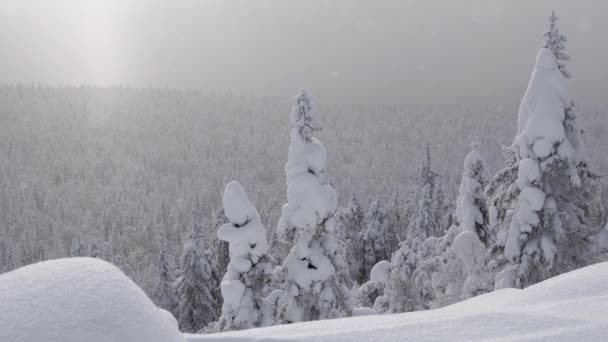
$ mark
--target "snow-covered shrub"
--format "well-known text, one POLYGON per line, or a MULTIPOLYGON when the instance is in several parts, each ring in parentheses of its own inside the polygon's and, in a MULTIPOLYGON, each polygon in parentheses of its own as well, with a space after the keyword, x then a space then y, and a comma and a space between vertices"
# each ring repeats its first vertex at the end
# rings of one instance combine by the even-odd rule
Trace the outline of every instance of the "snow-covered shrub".
POLYGON ((385 260, 382 260, 375 265, 371 270, 370 275, 370 280, 364 283, 353 291, 353 304, 355 308, 373 308, 375 302, 378 297, 383 295, 383 289, 387 286, 390 279, 391 263, 385 260))
POLYGON ((409 247, 407 243, 403 242, 398 250, 392 258, 390 264, 390 272, 387 279, 383 284, 383 293, 376 298, 373 307, 378 313, 395 313, 412 311, 415 307, 416 290, 413 284, 413 274, 416 267, 417 261, 416 253, 409 247))

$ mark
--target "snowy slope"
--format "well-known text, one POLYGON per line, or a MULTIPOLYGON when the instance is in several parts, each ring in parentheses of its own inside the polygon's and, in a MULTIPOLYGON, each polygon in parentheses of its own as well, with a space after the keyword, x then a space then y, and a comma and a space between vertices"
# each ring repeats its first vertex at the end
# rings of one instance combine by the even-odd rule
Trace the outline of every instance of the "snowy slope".
POLYGON ((391 315, 357 317, 296 324, 213 335, 186 335, 191 342, 216 341, 325 341, 331 342, 396 341, 493 341, 608 341, 608 261, 556 277, 523 290, 503 289, 437 310, 391 315))
POLYGON ((143 291, 139 288, 116 267, 99 259, 87 258, 72 258, 43 262, 24 267, 0 276, 0 342, 123 342, 185 342, 184 338, 177 328, 177 324, 171 314, 156 307, 143 291))

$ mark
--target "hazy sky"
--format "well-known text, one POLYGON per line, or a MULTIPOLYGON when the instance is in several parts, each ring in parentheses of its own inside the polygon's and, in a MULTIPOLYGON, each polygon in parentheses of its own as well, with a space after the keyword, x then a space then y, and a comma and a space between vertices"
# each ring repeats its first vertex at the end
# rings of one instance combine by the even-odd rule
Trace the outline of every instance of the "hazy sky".
POLYGON ((442 100, 450 103, 469 102, 473 99, 502 101, 523 94, 551 10, 555 9, 560 17, 560 28, 568 37, 567 51, 574 59, 567 65, 573 76, 570 86, 575 95, 589 102, 603 100, 608 88, 608 5, 606 0, 384 0, 364 1, 342 0, 240 0, 0 0, 0 83, 39 82, 46 84, 120 84, 201 89, 288 96, 305 86, 317 95, 363 101, 405 102, 442 100))

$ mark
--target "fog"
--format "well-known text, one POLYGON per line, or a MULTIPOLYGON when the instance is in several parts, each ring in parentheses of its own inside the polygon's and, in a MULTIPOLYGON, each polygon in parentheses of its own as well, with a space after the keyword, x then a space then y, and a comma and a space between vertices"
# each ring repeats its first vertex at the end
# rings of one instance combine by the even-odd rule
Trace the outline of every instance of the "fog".
POLYGON ((604 18, 608 6, 604 0, 573 1, 569 0, 438 1, 392 0, 379 1, 191 0, 172 1, 100 0, 0 0, 0 83, 39 83, 53 85, 119 85, 183 88, 272 96, 289 96, 304 86, 325 101, 344 101, 378 103, 408 102, 465 105, 474 101, 504 105, 518 100, 524 90, 550 13, 554 8, 560 17, 559 27, 569 38, 566 51, 573 57, 567 68, 574 74, 569 86, 578 100, 590 103, 601 101, 606 89, 608 54, 605 41, 608 25, 604 18))

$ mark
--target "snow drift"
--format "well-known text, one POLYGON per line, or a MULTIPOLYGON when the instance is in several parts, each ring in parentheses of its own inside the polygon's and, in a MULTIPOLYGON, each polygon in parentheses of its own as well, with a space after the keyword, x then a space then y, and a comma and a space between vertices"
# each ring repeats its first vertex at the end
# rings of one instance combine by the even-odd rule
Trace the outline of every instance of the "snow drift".
POLYGON ((177 329, 177 323, 171 314, 155 306, 142 290, 138 287, 117 268, 102 260, 90 258, 71 258, 43 262, 24 267, 0 276, 0 341, 21 342, 39 341, 50 342, 108 342, 112 341, 149 342, 185 342, 184 338, 177 329))
POLYGON ((470 299, 441 309, 400 314, 358 317, 302 323, 213 335, 186 335, 191 342, 215 341, 324 341, 332 342, 383 341, 546 341, 606 341, 608 331, 608 261, 555 277, 522 290, 516 289, 503 289, 470 299))

